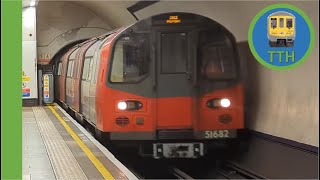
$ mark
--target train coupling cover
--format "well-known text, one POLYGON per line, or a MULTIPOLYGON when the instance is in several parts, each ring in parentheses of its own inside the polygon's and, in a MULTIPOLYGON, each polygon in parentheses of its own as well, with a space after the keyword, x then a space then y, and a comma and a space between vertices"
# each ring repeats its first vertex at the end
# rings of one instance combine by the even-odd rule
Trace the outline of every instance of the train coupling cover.
POLYGON ((204 147, 203 143, 157 143, 153 144, 153 157, 157 159, 162 158, 198 158, 202 156, 204 156, 204 147))

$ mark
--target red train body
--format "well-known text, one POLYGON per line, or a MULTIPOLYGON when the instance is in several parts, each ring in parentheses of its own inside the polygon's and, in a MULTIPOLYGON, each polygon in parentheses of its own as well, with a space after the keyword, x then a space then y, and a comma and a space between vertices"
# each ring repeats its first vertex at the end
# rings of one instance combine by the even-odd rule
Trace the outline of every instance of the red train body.
POLYGON ((122 28, 99 37, 88 40, 69 49, 56 63, 55 79, 56 83, 56 99, 74 112, 80 123, 88 123, 95 127, 97 136, 109 142, 133 142, 137 145, 149 146, 154 157, 175 157, 193 158, 205 155, 205 146, 220 139, 237 138, 236 132, 244 126, 243 87, 239 77, 239 64, 235 41, 233 37, 227 30, 217 23, 207 18, 198 15, 186 13, 167 13, 148 18, 128 27, 122 28))

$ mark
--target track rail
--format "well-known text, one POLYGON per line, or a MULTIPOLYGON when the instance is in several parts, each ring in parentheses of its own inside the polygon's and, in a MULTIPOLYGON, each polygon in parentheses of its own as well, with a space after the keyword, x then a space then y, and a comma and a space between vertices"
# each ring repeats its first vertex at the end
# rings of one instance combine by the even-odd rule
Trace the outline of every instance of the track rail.
POLYGON ((216 170, 218 174, 219 174, 226 178, 227 179, 267 179, 267 178, 257 174, 256 173, 241 167, 231 162, 223 162, 225 163, 221 167, 216 170))
POLYGON ((176 179, 195 179, 181 170, 177 168, 173 167, 172 167, 168 170, 176 177, 178 178, 176 179))

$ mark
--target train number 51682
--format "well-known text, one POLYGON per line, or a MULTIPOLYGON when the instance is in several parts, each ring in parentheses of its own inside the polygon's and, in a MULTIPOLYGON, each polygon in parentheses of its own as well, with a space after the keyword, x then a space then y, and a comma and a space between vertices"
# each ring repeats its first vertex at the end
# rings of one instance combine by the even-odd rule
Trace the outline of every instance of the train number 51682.
POLYGON ((206 139, 219 138, 224 138, 229 137, 229 131, 227 130, 216 130, 214 131, 205 131, 205 137, 206 139))

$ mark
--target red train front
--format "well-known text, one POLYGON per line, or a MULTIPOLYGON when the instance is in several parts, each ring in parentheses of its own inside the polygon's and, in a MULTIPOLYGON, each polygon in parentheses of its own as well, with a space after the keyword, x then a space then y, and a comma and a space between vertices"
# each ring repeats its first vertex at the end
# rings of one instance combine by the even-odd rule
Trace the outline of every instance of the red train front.
POLYGON ((207 146, 214 143, 220 139, 237 138, 237 130, 243 128, 244 124, 243 109, 243 88, 239 76, 239 64, 235 39, 224 27, 208 18, 190 13, 168 13, 151 17, 138 22, 131 26, 119 29, 97 38, 91 39, 72 48, 57 61, 56 67, 56 97, 64 106, 74 111, 77 118, 81 123, 88 123, 94 128, 97 137, 113 145, 136 145, 142 153, 150 153, 156 158, 164 157, 169 158, 196 158, 204 155, 207 146))

